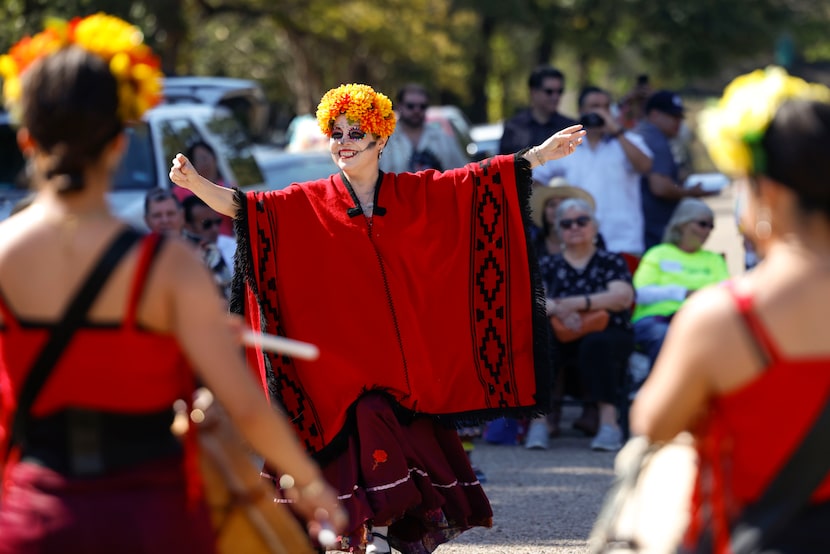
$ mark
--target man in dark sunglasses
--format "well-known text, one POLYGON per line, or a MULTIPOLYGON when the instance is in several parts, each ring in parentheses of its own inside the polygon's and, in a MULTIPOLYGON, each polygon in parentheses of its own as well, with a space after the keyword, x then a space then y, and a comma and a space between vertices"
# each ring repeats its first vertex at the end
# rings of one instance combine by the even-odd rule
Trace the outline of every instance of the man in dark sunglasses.
POLYGON ((230 298, 230 290, 233 268, 233 260, 236 248, 236 240, 220 233, 220 227, 223 220, 222 216, 211 208, 201 199, 195 195, 185 198, 183 204, 186 236, 199 245, 205 263, 211 271, 221 294, 226 300, 230 298))
POLYGON ((567 127, 579 122, 558 112, 560 102, 565 89, 565 78, 563 73, 557 69, 549 66, 540 66, 533 70, 528 80, 530 103, 529 107, 521 111, 511 118, 505 121, 503 134, 500 141, 499 154, 510 154, 539 143, 552 134, 567 127))
POLYGON ((427 122, 426 114, 429 103, 429 95, 425 87, 415 83, 410 83, 401 88, 396 98, 397 102, 398 123, 394 132, 383 151, 379 166, 382 171, 395 173, 419 171, 425 169, 445 170, 465 166, 470 160, 462 149, 451 126, 446 121, 446 129, 439 123, 427 122))

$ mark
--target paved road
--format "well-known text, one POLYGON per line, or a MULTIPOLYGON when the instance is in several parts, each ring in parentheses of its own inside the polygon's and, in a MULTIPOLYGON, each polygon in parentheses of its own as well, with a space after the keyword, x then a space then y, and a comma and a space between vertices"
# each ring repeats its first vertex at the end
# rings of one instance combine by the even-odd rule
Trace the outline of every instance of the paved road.
POLYGON ((587 552, 586 541, 603 496, 612 479, 613 453, 592 452, 589 447, 590 439, 569 428, 569 422, 578 415, 576 408, 566 407, 563 417, 563 436, 551 441, 549 450, 528 450, 520 446, 497 446, 478 442, 473 455, 476 462, 486 474, 488 479, 484 487, 491 501, 494 513, 494 525, 492 529, 474 529, 462 535, 454 541, 438 548, 435 554, 534 554, 539 553, 562 554, 581 554, 587 552))
MULTIPOLYGON (((494 512, 494 527, 490 529, 475 529, 438 548, 436 554, 581 554, 587 553, 586 541, 606 490, 612 480, 613 454, 594 452, 589 449, 589 440, 577 432, 568 430, 568 421, 578 416, 575 408, 565 408, 563 436, 551 442, 551 447, 544 451, 529 451, 519 446, 496 446, 479 442, 474 454, 476 462, 487 475, 486 491, 491 500, 494 512)), ((723 194, 708 201, 716 214, 716 227, 706 246, 709 250, 724 252, 732 275, 743 271, 743 249, 734 223, 732 190, 727 189, 723 194)))

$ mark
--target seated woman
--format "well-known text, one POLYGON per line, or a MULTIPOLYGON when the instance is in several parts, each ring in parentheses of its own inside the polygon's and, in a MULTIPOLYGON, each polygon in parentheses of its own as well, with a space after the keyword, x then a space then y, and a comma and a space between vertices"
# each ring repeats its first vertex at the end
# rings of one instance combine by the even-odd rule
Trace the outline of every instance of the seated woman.
MULTIPOLYGON (((594 197, 587 190, 571 185, 562 177, 554 177, 545 185, 535 180, 531 200, 531 217, 537 231, 532 235, 534 249, 537 257, 550 256, 558 254, 562 251, 561 241, 555 222, 556 211, 561 202, 569 198, 580 198, 586 201, 594 211, 596 205, 594 197)), ((603 238, 598 233, 597 238, 597 247, 605 249, 603 238)))
MULTIPOLYGON (((612 451, 621 447, 622 433, 617 422, 617 405, 623 377, 633 346, 629 307, 634 297, 630 274, 624 260, 618 255, 596 247, 597 227, 592 206, 582 198, 572 198, 563 201, 556 210, 555 219, 563 249, 561 254, 540 258, 540 268, 548 297, 547 314, 557 318, 568 328, 578 331, 581 325, 581 312, 589 310, 609 310, 610 316, 607 327, 600 331, 588 333, 572 342, 556 342, 554 360, 557 371, 557 384, 554 394, 554 412, 561 411, 561 399, 568 376, 562 372, 572 367, 578 368, 578 378, 585 400, 598 403, 599 430, 591 445, 592 449, 612 451)), ((573 425, 590 432, 587 412, 573 425)), ((535 421, 529 431, 527 447, 532 447, 530 442, 542 422, 535 421)))
POLYGON ((721 282, 729 277, 725 260, 721 254, 702 249, 714 226, 714 215, 710 207, 703 201, 688 197, 679 203, 667 226, 662 244, 653 247, 646 252, 634 275, 633 281, 637 296, 633 319, 635 344, 644 351, 653 365, 661 348, 671 319, 690 294, 703 287, 721 282))

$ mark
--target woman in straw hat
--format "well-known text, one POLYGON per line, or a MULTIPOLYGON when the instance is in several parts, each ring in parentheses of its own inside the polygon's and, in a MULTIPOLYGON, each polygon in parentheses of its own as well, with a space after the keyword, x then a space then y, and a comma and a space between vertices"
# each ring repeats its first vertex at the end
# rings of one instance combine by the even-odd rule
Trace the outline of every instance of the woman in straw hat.
POLYGON ((553 224, 563 248, 560 254, 540 256, 539 264, 546 290, 548 315, 575 331, 579 330, 584 312, 601 309, 609 312, 609 322, 605 328, 588 333, 569 343, 556 338, 554 361, 555 380, 553 409, 548 419, 548 428, 538 419, 531 424, 525 445, 529 449, 546 449, 548 435, 558 435, 562 398, 566 391, 574 392, 584 399, 582 415, 574 422, 574 427, 590 435, 599 432, 592 443, 592 448, 599 450, 614 450, 620 446, 622 434, 617 422, 617 409, 624 368, 633 347, 633 335, 629 321, 629 308, 633 299, 630 273, 622 257, 597 246, 598 228, 591 199, 580 195, 560 201, 553 214, 553 224))

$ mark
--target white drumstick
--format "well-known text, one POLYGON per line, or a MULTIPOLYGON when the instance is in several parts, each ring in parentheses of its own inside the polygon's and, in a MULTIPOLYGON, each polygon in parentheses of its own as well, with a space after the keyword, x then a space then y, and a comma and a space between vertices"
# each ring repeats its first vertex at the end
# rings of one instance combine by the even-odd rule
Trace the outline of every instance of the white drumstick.
POLYGON ((248 330, 243 332, 242 339, 244 344, 250 346, 258 347, 265 351, 288 355, 297 358, 308 360, 316 360, 319 356, 319 350, 317 346, 313 344, 268 334, 258 333, 248 330))

